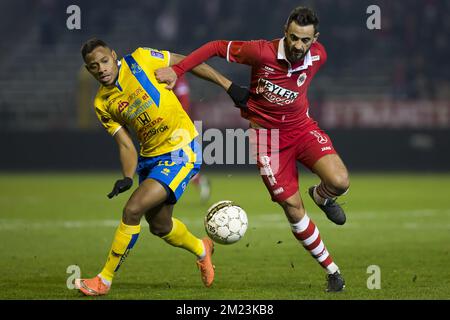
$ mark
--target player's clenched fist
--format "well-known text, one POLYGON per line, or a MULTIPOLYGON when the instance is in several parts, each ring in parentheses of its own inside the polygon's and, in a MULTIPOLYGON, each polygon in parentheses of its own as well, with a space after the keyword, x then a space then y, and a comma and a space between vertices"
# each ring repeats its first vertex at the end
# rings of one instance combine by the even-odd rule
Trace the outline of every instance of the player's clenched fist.
POLYGON ((173 89, 176 83, 177 77, 177 75, 174 70, 170 67, 164 67, 166 68, 161 68, 156 70, 155 72, 155 76, 157 80, 161 83, 167 83, 166 89, 170 89, 169 90, 173 89))
POLYGON ((107 195, 109 199, 110 199, 115 196, 119 195, 118 194, 128 190, 129 189, 130 189, 133 183, 133 182, 132 178, 126 177, 122 179, 116 181, 112 191, 107 195))
POLYGON ((227 92, 232 99, 236 107, 241 108, 247 108, 247 102, 249 99, 250 92, 247 88, 239 86, 234 83, 233 82, 229 88, 228 88, 227 92))

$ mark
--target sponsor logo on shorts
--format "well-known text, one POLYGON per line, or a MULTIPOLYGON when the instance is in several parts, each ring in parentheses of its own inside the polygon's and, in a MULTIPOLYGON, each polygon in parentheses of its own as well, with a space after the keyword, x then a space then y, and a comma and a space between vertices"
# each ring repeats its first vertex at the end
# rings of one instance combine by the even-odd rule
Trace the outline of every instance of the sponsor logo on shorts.
POLYGON ((280 188, 275 189, 273 192, 274 195, 278 195, 284 192, 284 190, 281 186, 280 188))
POLYGON ((307 78, 307 74, 305 73, 301 73, 298 78, 297 81, 297 85, 298 87, 302 86, 305 82, 307 78))
POLYGON ((271 186, 272 186, 278 183, 273 173, 273 171, 270 164, 270 157, 266 156, 261 156, 260 159, 261 163, 263 166, 264 175, 266 175, 271 186))
POLYGON ((170 174, 170 169, 166 168, 163 168, 161 171, 161 173, 167 176, 170 174))
POLYGON ((172 161, 165 160, 165 161, 160 160, 157 165, 158 166, 163 166, 170 167, 176 165, 176 163, 172 161))
POLYGON ((322 153, 323 152, 329 150, 331 151, 331 147, 329 146, 321 148, 322 153))
POLYGON ((328 142, 328 139, 320 134, 318 131, 314 130, 309 132, 311 133, 310 134, 314 135, 317 139, 317 140, 320 144, 324 144, 328 142))

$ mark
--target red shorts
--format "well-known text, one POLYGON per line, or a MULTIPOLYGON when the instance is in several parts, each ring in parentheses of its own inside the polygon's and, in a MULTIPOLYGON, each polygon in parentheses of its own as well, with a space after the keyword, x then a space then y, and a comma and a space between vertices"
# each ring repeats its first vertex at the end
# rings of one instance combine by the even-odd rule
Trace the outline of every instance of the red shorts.
POLYGON ((254 133, 250 137, 250 145, 253 156, 257 155, 256 162, 262 178, 271 195, 273 201, 279 202, 285 200, 297 192, 299 188, 298 181, 297 160, 311 170, 316 161, 322 157, 329 154, 337 154, 328 135, 315 124, 298 130, 281 131, 283 130, 253 129, 254 133))

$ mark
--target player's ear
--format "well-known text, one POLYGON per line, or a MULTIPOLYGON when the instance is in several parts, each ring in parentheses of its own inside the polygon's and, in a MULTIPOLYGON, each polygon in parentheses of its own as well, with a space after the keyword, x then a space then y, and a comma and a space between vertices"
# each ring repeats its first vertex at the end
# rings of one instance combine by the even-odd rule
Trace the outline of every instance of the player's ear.
POLYGON ((112 52, 112 56, 114 60, 117 60, 117 55, 115 51, 113 49, 112 52))
POLYGON ((320 34, 318 31, 314 36, 313 43, 317 41, 320 35, 320 34))

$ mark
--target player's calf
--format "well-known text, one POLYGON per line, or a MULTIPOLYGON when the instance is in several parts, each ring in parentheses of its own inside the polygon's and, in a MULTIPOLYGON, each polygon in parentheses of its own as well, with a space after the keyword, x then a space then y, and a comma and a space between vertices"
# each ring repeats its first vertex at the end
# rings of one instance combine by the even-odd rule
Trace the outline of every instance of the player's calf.
POLYGON ((335 264, 322 239, 319 230, 312 220, 311 220, 305 212, 304 218, 294 223, 290 222, 292 233, 299 242, 326 271, 328 284, 326 290, 329 292, 335 292, 340 291, 344 288, 345 283, 339 271, 339 267, 335 264))
POLYGON ((149 229, 152 234, 158 237, 162 237, 168 234, 169 234, 173 227, 172 219, 171 215, 155 214, 157 215, 149 216, 151 215, 146 215, 145 217, 149 225, 149 229))
POLYGON ((278 203, 283 209, 286 216, 290 223, 296 222, 301 220, 304 216, 305 214, 305 210, 301 199, 298 193, 296 193, 284 201, 279 201, 278 203))

